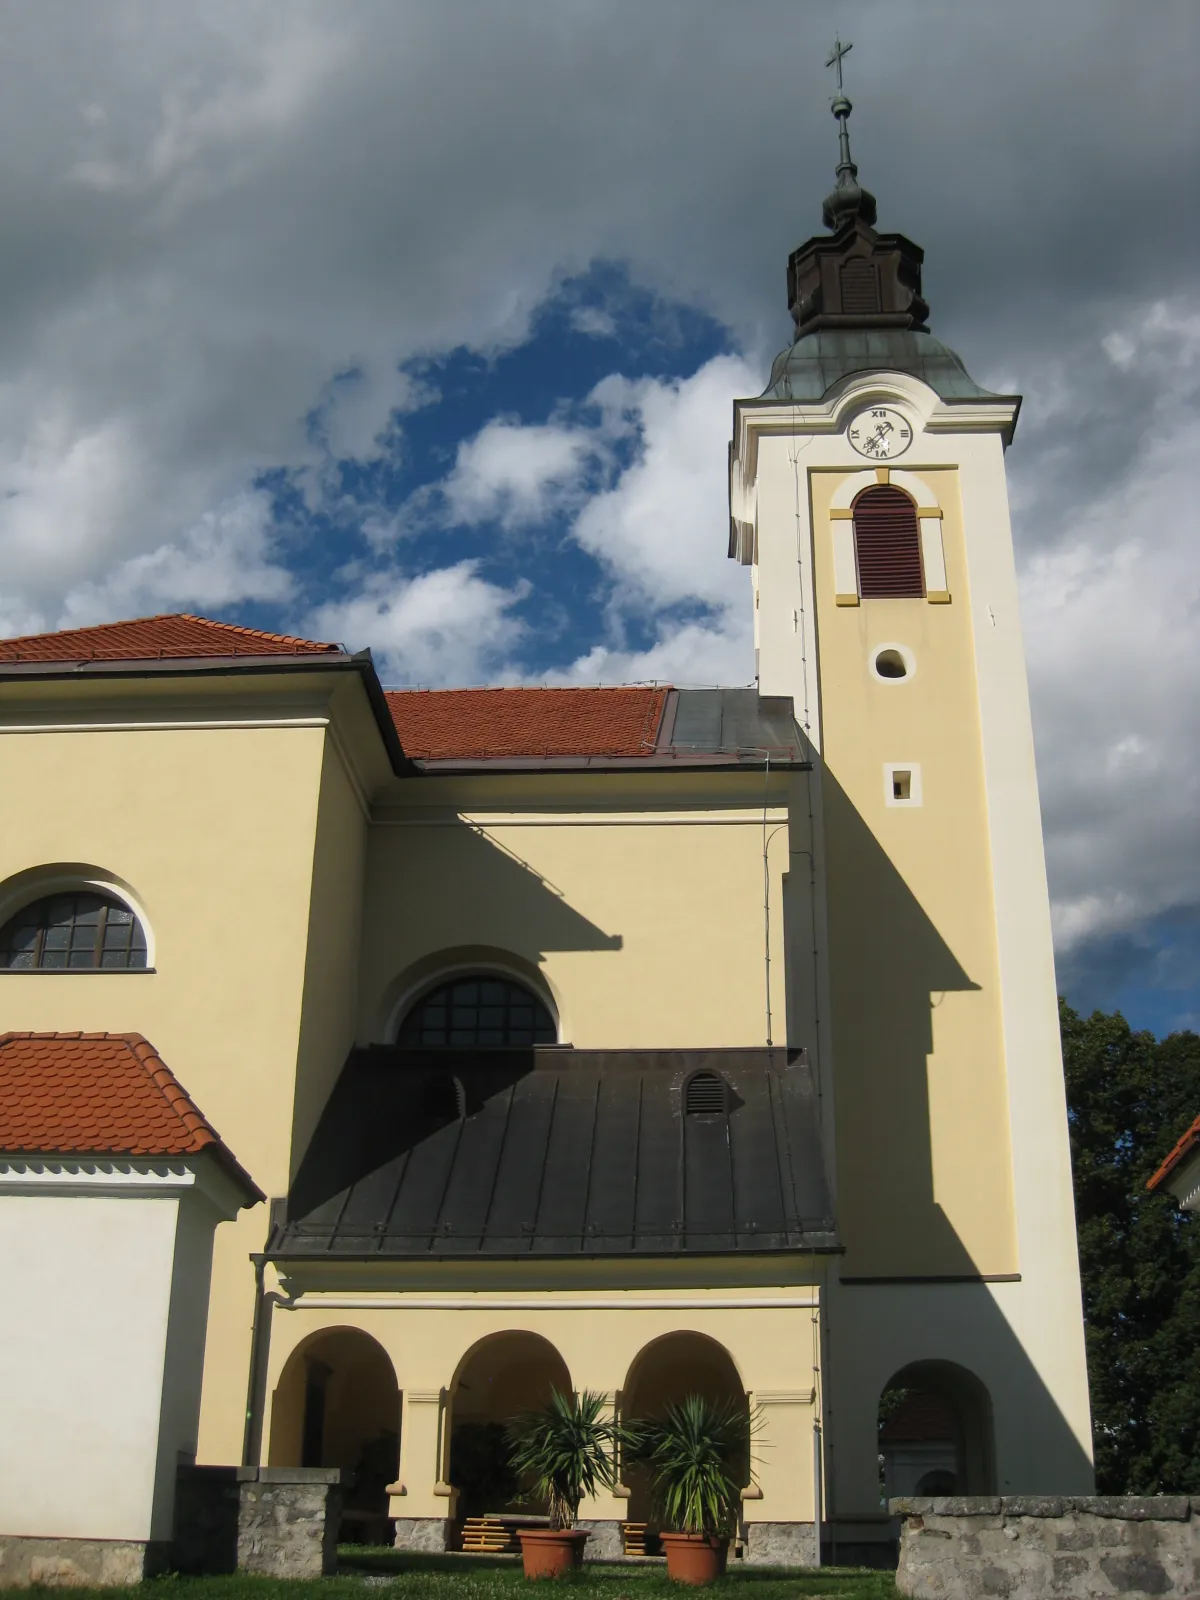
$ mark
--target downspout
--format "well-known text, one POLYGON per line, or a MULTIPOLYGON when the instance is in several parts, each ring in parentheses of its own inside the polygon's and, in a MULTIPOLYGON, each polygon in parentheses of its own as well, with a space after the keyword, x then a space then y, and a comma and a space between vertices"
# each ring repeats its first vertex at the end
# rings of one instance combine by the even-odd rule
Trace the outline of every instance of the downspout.
POLYGON ((259 1430, 262 1421, 258 1415, 258 1396, 260 1375, 263 1314, 265 1302, 265 1269, 267 1258, 265 1254, 255 1254, 250 1257, 254 1265, 255 1285, 242 1454, 242 1466, 256 1465, 255 1457, 259 1454, 259 1430))

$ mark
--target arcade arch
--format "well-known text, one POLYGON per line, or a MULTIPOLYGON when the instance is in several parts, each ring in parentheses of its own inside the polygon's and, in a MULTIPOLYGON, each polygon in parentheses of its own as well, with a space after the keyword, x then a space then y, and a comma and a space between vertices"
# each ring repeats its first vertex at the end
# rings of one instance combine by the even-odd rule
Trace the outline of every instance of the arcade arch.
POLYGON ((382 1345, 361 1330, 348 1327, 323 1330, 293 1350, 281 1374, 273 1399, 268 1459, 271 1466, 340 1467, 348 1476, 344 1520, 350 1529, 382 1537, 388 1508, 387 1486, 398 1477, 400 1394, 393 1365, 382 1345))
POLYGON ((505 1426, 521 1412, 545 1408, 553 1391, 572 1393, 571 1377, 562 1356, 548 1340, 531 1332, 514 1330, 496 1333, 478 1342, 463 1356, 449 1390, 449 1480, 459 1491, 457 1513, 460 1519, 492 1512, 525 1510, 542 1512, 545 1508, 528 1500, 507 1466, 505 1426))
POLYGON ((995 1494, 996 1478, 992 1403, 985 1385, 970 1371, 952 1362, 934 1360, 913 1363, 897 1372, 882 1389, 878 1416, 881 1494, 883 1500, 896 1496, 955 1494, 977 1496, 995 1494))
MULTIPOLYGON (((740 1480, 746 1486, 750 1481, 749 1438, 749 1401, 737 1368, 727 1349, 712 1337, 692 1331, 677 1331, 662 1336, 643 1348, 631 1365, 621 1397, 621 1417, 627 1421, 658 1418, 689 1394, 698 1394, 715 1405, 736 1408, 745 1414, 747 1433, 745 1459, 739 1464, 740 1480)), ((623 1465, 622 1478, 629 1490, 628 1515, 630 1521, 654 1523, 654 1508, 648 1471, 634 1462, 623 1465)))

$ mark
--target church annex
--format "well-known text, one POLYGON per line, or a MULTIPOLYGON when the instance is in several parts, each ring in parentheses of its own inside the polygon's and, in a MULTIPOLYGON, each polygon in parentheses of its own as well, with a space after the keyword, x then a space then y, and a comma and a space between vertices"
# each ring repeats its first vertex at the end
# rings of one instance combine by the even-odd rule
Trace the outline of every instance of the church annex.
MULTIPOLYGON (((180 614, 0 642, 0 1028, 0 1243, 11 1293, 0 1331, 0 1414, 110 1404, 112 1352, 142 1303, 136 1228, 101 1276, 83 1271, 114 1226, 93 1208, 179 1201, 161 1245, 162 1337, 139 1359, 153 1436, 142 1499, 103 1492, 125 1470, 90 1456, 99 1491, 52 1497, 36 1481, 63 1463, 0 1429, 0 1535, 151 1543, 168 1539, 175 1461, 343 1467, 356 1474, 349 1517, 405 1548, 443 1550, 499 1494, 488 1445, 508 1417, 558 1388, 601 1390, 619 1415, 647 1415, 692 1390, 744 1406, 759 1419, 739 1538, 746 1561, 850 1559, 891 1538, 886 1493, 1087 1493, 1091 1486, 1089 1414, 1047 890, 1005 476, 1019 398, 985 392, 928 329, 919 247, 885 232, 850 160, 845 96, 834 102, 843 153, 825 224, 787 263, 794 333, 763 393, 732 408, 729 556, 749 569, 757 687, 384 691, 368 654, 180 614), (89 1339, 89 1294, 119 1308, 103 1340, 89 1339), (43 1071, 60 1103, 108 1110, 62 1118, 38 1097, 43 1071), (24 1244, 33 1226, 40 1260, 76 1261, 78 1272, 36 1272, 24 1244), (58 1333, 13 1345, 15 1321, 38 1316, 58 1333), (184 1240, 185 1192, 215 1196, 184 1240), (123 1111, 125 1084, 160 1134, 123 1111)), ((615 1554, 652 1511, 636 1471, 582 1510, 594 1555, 615 1554)))

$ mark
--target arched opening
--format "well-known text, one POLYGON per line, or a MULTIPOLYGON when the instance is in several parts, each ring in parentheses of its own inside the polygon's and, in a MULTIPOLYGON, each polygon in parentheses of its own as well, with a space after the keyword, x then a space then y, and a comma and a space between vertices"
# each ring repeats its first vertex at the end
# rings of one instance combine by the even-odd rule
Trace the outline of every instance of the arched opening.
POLYGON ((984 1384, 966 1369, 946 1361, 912 1363, 895 1374, 882 1391, 878 1415, 881 1498, 918 1495, 987 1495, 996 1493, 991 1399, 984 1384))
POLYGON ((348 1475, 341 1537, 357 1541, 384 1542, 387 1538, 388 1487, 398 1475, 400 1399, 395 1373, 387 1353, 373 1338, 355 1328, 338 1328, 319 1333, 291 1353, 274 1393, 268 1459, 271 1466, 340 1467, 348 1475))
POLYGON ((507 1331, 485 1339, 471 1349, 460 1364, 450 1390, 450 1482, 459 1490, 458 1519, 495 1513, 544 1512, 546 1508, 529 1500, 507 1466, 506 1425, 520 1413, 548 1405, 553 1389, 565 1394, 572 1393, 570 1374, 560 1354, 544 1337, 523 1331, 507 1331))
MULTIPOLYGON (((739 1468, 742 1485, 750 1484, 748 1399, 736 1366, 724 1346, 705 1335, 685 1330, 662 1336, 643 1349, 632 1363, 621 1398, 621 1415, 627 1420, 658 1418, 689 1394, 698 1394, 715 1405, 734 1407, 745 1414, 747 1426, 747 1450, 739 1468)), ((630 1490, 627 1520, 655 1525, 655 1514, 649 1474, 639 1464, 624 1464, 621 1479, 630 1490)))

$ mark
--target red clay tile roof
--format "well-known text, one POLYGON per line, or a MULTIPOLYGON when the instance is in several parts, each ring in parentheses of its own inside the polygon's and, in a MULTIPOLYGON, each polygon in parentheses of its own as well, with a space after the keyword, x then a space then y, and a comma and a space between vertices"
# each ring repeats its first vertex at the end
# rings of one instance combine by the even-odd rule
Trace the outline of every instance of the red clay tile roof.
POLYGON ((1148 1181, 1146 1189, 1153 1190, 1160 1186, 1170 1174, 1200 1143, 1200 1116, 1197 1116, 1189 1128, 1181 1137, 1155 1173, 1148 1181))
POLYGON ((188 614, 172 614, 70 630, 0 640, 0 663, 58 662, 217 658, 236 656, 301 655, 340 652, 340 645, 306 640, 223 623, 188 614))
POLYGON ((154 1049, 140 1034, 78 1033, 7 1033, 0 1036, 0 1150, 10 1154, 118 1154, 136 1156, 194 1155, 208 1149, 256 1195, 256 1188, 154 1049))
POLYGON ((388 692, 386 698, 406 755, 420 760, 483 759, 493 757, 638 756, 653 753, 669 689, 662 687, 633 686, 608 688, 526 688, 388 692))

